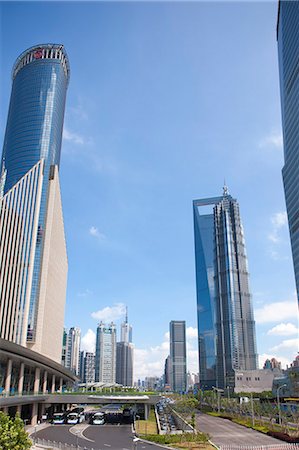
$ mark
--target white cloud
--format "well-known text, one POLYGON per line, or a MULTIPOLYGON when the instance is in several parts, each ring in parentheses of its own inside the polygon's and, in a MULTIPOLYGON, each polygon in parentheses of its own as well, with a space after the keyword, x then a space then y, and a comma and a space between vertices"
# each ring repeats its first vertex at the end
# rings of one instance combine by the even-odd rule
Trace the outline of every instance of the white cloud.
POLYGON ((279 232, 282 228, 286 226, 288 222, 287 215, 288 214, 284 211, 285 212, 279 212, 274 214, 271 218, 272 227, 271 231, 268 235, 268 239, 274 243, 278 243, 280 240, 279 232))
POLYGON ((100 321, 107 322, 116 321, 121 318, 125 316, 126 312, 126 308, 125 304, 121 303, 118 303, 114 305, 116 306, 109 307, 109 306, 105 307, 102 309, 91 313, 92 318, 93 318, 100 321))
MULTIPOLYGON (((148 376, 155 376, 160 377, 164 372, 165 360, 169 354, 170 349, 169 346, 169 332, 164 333, 164 341, 156 347, 151 347, 147 349, 140 349, 136 348, 134 351, 134 380, 143 379, 148 376)), ((187 350, 187 370, 193 373, 198 373, 198 360, 197 341, 194 340, 197 336, 197 329, 190 327, 186 328, 187 350)))
POLYGON ((276 148, 280 150, 282 149, 283 145, 283 137, 281 132, 273 131, 272 132, 262 138, 259 142, 259 148, 276 148))
POLYGON ((91 226, 89 230, 89 234, 94 237, 99 241, 102 242, 106 241, 107 238, 105 234, 101 233, 97 227, 93 226, 91 226))
POLYGON ((94 353, 95 351, 96 335, 94 331, 90 329, 89 328, 85 335, 81 338, 81 350, 94 353))
POLYGON ((285 370, 286 366, 290 366, 291 360, 283 356, 280 356, 275 353, 271 354, 264 353, 259 355, 259 368, 262 369, 264 364, 266 360, 267 359, 272 360, 270 359, 274 358, 279 362, 281 362, 281 366, 283 370, 284 368, 285 370))
POLYGON ((93 294, 93 292, 87 288, 88 289, 84 289, 86 290, 82 292, 78 292, 77 296, 80 297, 86 297, 93 294))
POLYGON ((197 328, 189 327, 186 330, 186 337, 187 341, 189 339, 197 339, 198 335, 198 333, 197 328))
POLYGON ((65 126, 64 125, 63 132, 63 138, 64 140, 72 142, 73 144, 82 145, 86 144, 87 142, 87 141, 83 136, 76 133, 72 132, 65 126))
POLYGON ((280 322, 283 320, 287 320, 292 319, 298 315, 298 308, 297 303, 295 299, 292 301, 287 301, 281 302, 269 303, 260 308, 255 309, 254 313, 255 319, 258 324, 276 322, 280 322))
POLYGON ((293 350, 295 354, 296 353, 298 352, 299 342, 298 338, 294 338, 296 339, 292 339, 284 340, 279 344, 270 349, 270 350, 274 351, 283 350, 293 350))
POLYGON ((295 335, 296 333, 297 335, 299 334, 299 330, 294 324, 290 323, 279 323, 281 324, 277 325, 271 329, 267 332, 268 335, 287 336, 295 335))

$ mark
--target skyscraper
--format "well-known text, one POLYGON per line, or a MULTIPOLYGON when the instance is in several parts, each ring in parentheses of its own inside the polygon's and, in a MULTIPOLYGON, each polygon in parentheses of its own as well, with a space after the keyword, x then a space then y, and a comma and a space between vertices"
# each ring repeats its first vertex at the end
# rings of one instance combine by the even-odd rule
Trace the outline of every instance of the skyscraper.
POLYGON ((185 321, 170 321, 170 355, 171 365, 170 363, 171 371, 171 389, 176 392, 185 392, 187 388, 187 381, 186 358, 186 328, 185 321))
POLYGON ((284 166, 282 171, 289 228, 298 301, 299 303, 299 166, 298 162, 299 158, 299 109, 298 105, 299 99, 299 72, 298 68, 299 60, 299 1, 279 1, 277 28, 278 51, 279 61, 280 85, 284 151, 284 166))
POLYGON ((67 260, 59 181, 59 166, 65 103, 67 87, 69 80, 69 63, 63 45, 43 44, 28 49, 17 58, 12 73, 12 88, 1 163, 0 200, 1 221, 0 228, 0 237, 1 241, 0 260, 2 282, 0 282, 0 309, 4 313, 0 319, 5 326, 5 337, 60 362, 62 340, 66 286, 67 260))
POLYGON ((121 342, 133 343, 132 342, 132 327, 128 322, 128 308, 126 308, 126 314, 125 323, 124 321, 121 325, 121 342))
POLYGON ((198 328, 199 362, 200 383, 202 388, 211 388, 215 386, 223 388, 234 383, 234 370, 256 370, 257 360, 255 334, 255 327, 248 281, 248 271, 244 235, 237 201, 230 196, 225 186, 223 196, 198 200, 193 201, 195 246, 198 328))
POLYGON ((133 386, 133 350, 134 352, 132 341, 132 326, 128 322, 128 311, 126 308, 126 316, 125 321, 121 325, 121 341, 117 342, 116 353, 116 382, 124 386, 133 386))
POLYGON ((116 327, 112 322, 108 327, 102 322, 97 326, 96 344, 95 367, 95 382, 111 383, 115 383, 116 375, 116 327))
POLYGON ((80 328, 76 327, 71 327, 68 333, 67 343, 66 362, 66 367, 72 371, 75 374, 79 376, 80 372, 80 354, 81 336, 81 332, 80 328))

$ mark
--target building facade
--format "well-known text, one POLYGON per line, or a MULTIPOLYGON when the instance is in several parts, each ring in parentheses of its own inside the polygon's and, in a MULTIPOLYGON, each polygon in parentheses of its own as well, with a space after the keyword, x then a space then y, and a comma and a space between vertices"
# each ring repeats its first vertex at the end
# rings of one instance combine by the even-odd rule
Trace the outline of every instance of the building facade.
POLYGON ((102 322, 97 326, 96 344, 95 367, 95 381, 110 384, 114 384, 116 380, 116 326, 112 323, 107 326, 102 322))
POLYGON ((299 166, 298 162, 299 156, 299 110, 298 106, 299 98, 299 72, 298 68, 299 60, 299 1, 279 1, 277 29, 277 33, 279 64, 281 104, 284 154, 284 166, 282 171, 289 227, 296 284, 298 301, 299 303, 299 166))
POLYGON ((170 363, 171 371, 171 389, 175 392, 185 392, 187 389, 187 381, 186 358, 186 326, 185 321, 170 321, 170 357, 171 365, 170 363))
POLYGON ((116 353, 116 383, 124 386, 131 387, 133 386, 133 347, 132 343, 124 342, 117 342, 116 353))
POLYGON ((71 327, 68 333, 67 343, 66 362, 66 368, 73 372, 75 375, 80 376, 80 354, 81 336, 81 332, 80 328, 76 327, 71 327))
POLYGON ((95 380, 95 357, 94 353, 90 352, 86 352, 86 353, 84 357, 84 362, 83 379, 82 381, 87 384, 94 384, 95 380))
POLYGON ((195 245, 196 282, 197 292, 198 334, 200 383, 202 389, 209 389, 216 387, 222 388, 234 385, 235 370, 255 370, 257 366, 255 327, 249 287, 247 261, 244 236, 240 216, 238 202, 229 195, 225 186, 223 196, 198 200, 193 201, 195 245))
POLYGON ((59 166, 66 93, 69 79, 69 63, 63 45, 45 44, 32 47, 21 54, 17 59, 12 71, 12 88, 1 162, 0 201, 0 260, 1 272, 0 291, 1 325, 4 331, 0 336, 9 340, 43 354, 56 361, 61 362, 61 352, 63 329, 67 271, 67 259, 58 170, 59 166))

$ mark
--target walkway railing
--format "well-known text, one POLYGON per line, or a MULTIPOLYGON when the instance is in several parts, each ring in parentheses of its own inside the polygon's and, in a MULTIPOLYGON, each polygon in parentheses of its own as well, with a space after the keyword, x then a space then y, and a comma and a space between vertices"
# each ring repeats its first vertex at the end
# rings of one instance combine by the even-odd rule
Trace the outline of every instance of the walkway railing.
MULTIPOLYGON (((36 438, 38 439, 34 439, 34 444, 33 448, 37 450, 37 449, 52 450, 87 450, 87 447, 83 447, 75 445, 52 441, 44 439, 36 438)), ((92 448, 88 448, 88 450, 97 450, 92 448)))
POLYGON ((251 445, 247 446, 249 445, 242 446, 242 445, 238 446, 234 445, 223 445, 219 447, 219 450, 299 450, 299 444, 287 443, 286 444, 256 445, 258 446, 251 445))

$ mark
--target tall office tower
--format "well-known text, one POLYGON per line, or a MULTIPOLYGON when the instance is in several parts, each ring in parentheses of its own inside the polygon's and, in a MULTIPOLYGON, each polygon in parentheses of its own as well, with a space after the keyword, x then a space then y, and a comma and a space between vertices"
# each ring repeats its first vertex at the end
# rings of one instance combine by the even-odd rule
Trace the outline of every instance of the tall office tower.
POLYGON ((125 321, 121 325, 121 341, 117 343, 116 354, 116 382, 124 386, 133 386, 133 354, 134 348, 132 342, 132 326, 128 322, 128 310, 126 307, 126 316, 125 321))
POLYGON ((0 292, 0 306, 1 336, 45 355, 61 363, 61 355, 67 271, 67 259, 58 170, 59 166, 66 93, 69 80, 69 63, 63 45, 47 44, 32 47, 21 54, 16 60, 12 73, 12 88, 1 163, 0 198, 0 265, 1 269, 0 292))
POLYGON ((80 372, 80 352, 81 336, 81 332, 80 328, 74 327, 69 329, 67 344, 66 363, 66 367, 72 371, 75 374, 79 376, 80 372))
POLYGON ((237 201, 230 196, 225 185, 223 196, 198 200, 193 201, 195 244, 195 253, 197 296, 200 383, 203 389, 215 387, 223 388, 234 385, 234 370, 256 370, 257 362, 255 335, 255 327, 248 281, 248 273, 245 243, 238 205, 237 201))
POLYGON ((126 314, 125 323, 124 321, 121 325, 121 342, 133 343, 132 342, 132 327, 128 322, 128 308, 126 308, 126 314))
POLYGON ((171 386, 171 371, 172 373, 171 364, 171 359, 169 354, 165 360, 164 369, 164 383, 165 389, 167 389, 169 390, 171 386))
POLYGON ((86 352, 84 360, 84 369, 83 373, 84 373, 83 379, 84 383, 89 384, 93 384, 95 381, 95 357, 94 353, 88 352, 86 352))
POLYGON ((102 321, 97 328, 96 345, 95 368, 95 382, 111 383, 115 383, 116 375, 116 327, 112 322, 108 327, 102 321))
POLYGON ((63 329, 62 347, 61 364, 65 367, 66 367, 67 361, 67 347, 68 337, 68 333, 66 328, 63 329))
POLYGON ((279 61, 280 85, 284 151, 284 166, 282 171, 289 228, 298 301, 299 303, 299 166, 298 162, 299 158, 299 72, 298 68, 299 60, 299 1, 279 1, 277 28, 278 51, 279 61))
POLYGON ((85 354, 84 350, 80 350, 79 357, 79 377, 82 383, 84 382, 84 370, 85 358, 85 354))
POLYGON ((171 389, 176 392, 185 392, 187 387, 186 355, 186 330, 185 321, 170 321, 170 348, 171 370, 171 389))
POLYGON ((132 343, 124 342, 117 342, 116 353, 116 383, 120 384, 124 386, 133 387, 133 347, 132 343))

